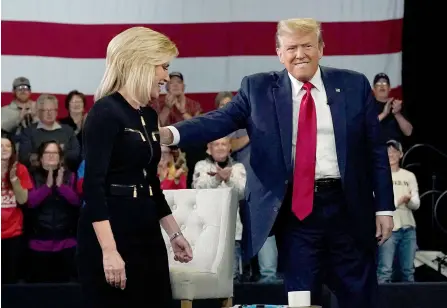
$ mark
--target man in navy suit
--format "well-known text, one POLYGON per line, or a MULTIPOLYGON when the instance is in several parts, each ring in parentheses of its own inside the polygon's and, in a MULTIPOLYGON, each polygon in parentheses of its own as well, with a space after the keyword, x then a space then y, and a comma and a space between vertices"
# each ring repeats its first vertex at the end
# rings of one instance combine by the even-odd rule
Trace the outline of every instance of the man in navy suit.
POLYGON ((287 291, 311 290, 313 304, 321 304, 321 285, 325 282, 338 298, 340 308, 376 307, 377 285, 375 257, 377 245, 383 243, 392 233, 394 204, 390 169, 386 146, 380 137, 379 123, 369 82, 363 74, 352 71, 319 66, 324 46, 319 23, 312 19, 291 19, 279 22, 276 36, 278 57, 285 67, 285 71, 255 74, 244 78, 238 94, 223 108, 160 130, 161 142, 167 144, 189 144, 209 142, 243 128, 247 129, 252 148, 247 174, 246 198, 248 205, 244 216, 245 242, 243 247, 247 257, 254 256, 270 234, 275 233, 287 291))

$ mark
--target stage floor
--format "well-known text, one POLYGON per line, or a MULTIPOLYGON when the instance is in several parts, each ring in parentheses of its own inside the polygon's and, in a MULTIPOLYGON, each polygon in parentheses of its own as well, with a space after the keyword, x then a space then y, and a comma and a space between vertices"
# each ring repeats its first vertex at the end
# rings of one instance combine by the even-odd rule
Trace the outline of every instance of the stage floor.
MULTIPOLYGON (((70 284, 37 284, 33 285, 29 284, 9 285, 2 286, 1 297, 1 307, 6 308, 80 308, 80 290, 78 284, 72 283, 70 284)), ((379 297, 380 308, 414 308, 445 307, 447 302, 447 282, 440 282, 428 283, 424 283, 404 284, 400 283, 381 285, 379 297)), ((272 285, 252 283, 241 284, 235 285, 235 295, 234 304, 286 304, 287 300, 282 285, 272 285)), ((193 308, 216 308, 220 307, 219 302, 214 300, 200 300, 194 302, 193 308)), ((324 308, 337 308, 335 301, 330 294, 326 294, 324 308)), ((175 308, 180 307, 179 302, 175 308)), ((149 303, 146 307, 151 307, 149 303)))

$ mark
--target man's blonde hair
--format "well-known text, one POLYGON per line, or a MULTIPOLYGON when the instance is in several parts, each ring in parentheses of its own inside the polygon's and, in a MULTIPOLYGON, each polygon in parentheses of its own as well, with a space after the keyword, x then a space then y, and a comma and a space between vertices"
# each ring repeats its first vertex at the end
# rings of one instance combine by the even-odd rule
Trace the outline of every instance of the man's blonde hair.
POLYGON ((281 47, 281 37, 285 34, 301 33, 305 34, 314 33, 317 35, 319 47, 324 47, 324 43, 322 35, 321 26, 319 22, 312 18, 295 18, 293 19, 288 19, 279 21, 277 25, 276 40, 276 46, 277 48, 281 47))
POLYGON ((150 100, 150 93, 154 79, 156 66, 166 64, 178 55, 178 50, 175 44, 167 37, 160 33, 145 27, 132 27, 116 35, 108 44, 106 58, 106 70, 99 86, 95 94, 95 101, 96 101, 125 87, 131 98, 140 104, 147 104, 150 100))

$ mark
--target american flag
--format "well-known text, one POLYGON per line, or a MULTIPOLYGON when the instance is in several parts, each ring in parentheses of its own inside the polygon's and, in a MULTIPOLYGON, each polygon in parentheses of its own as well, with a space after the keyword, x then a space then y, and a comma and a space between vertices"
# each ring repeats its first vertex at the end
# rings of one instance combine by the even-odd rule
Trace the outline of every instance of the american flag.
MULTIPOLYGON (((356 70, 365 74, 372 83, 375 73, 384 72, 389 75, 395 96, 400 96, 401 78, 401 43, 404 0, 186 0, 164 1, 160 0, 11 0, 2 2, 2 79, 2 106, 12 101, 12 81, 19 76, 30 78, 34 99, 41 93, 56 94, 62 105, 65 94, 74 89, 86 93, 90 103, 104 71, 106 47, 111 38, 123 30, 136 25, 143 25, 166 34, 177 44, 181 55, 171 63, 170 70, 184 73, 187 96, 200 102, 205 111, 214 109, 214 97, 218 91, 237 91, 243 77, 252 73, 284 69, 276 57, 274 36, 277 21, 287 18, 302 17, 312 17, 322 22, 323 35, 326 45, 321 63, 325 65, 356 70)), ((60 116, 65 116, 65 108, 60 108, 60 116)))

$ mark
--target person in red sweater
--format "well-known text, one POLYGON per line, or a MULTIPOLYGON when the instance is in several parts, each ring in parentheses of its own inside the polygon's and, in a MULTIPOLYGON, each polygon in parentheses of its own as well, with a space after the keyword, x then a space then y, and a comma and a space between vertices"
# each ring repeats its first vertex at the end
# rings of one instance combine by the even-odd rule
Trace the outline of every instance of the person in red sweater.
POLYGON ((1 269, 1 278, 2 284, 12 283, 16 283, 19 279, 18 269, 22 244, 23 222, 23 214, 22 209, 18 206, 25 204, 28 199, 28 190, 33 187, 27 168, 23 165, 17 162, 17 156, 15 144, 10 137, 2 134, 1 141, 1 173, 2 177, 1 192, 2 199, 1 206, 1 269))

